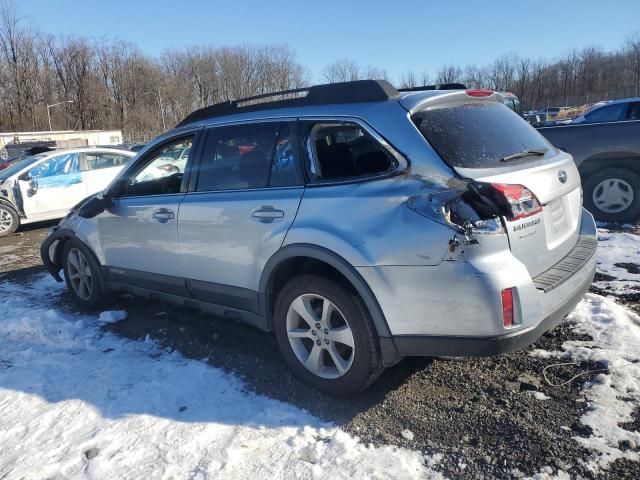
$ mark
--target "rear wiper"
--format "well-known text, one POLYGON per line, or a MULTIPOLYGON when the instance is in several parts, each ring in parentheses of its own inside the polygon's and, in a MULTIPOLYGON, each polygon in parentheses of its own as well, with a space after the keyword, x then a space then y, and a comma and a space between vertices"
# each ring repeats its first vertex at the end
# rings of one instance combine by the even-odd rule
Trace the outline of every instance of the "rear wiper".
POLYGON ((524 150, 520 152, 509 155, 501 159, 502 162, 507 162, 518 159, 530 156, 542 156, 548 152, 548 148, 538 148, 536 149, 530 149, 524 150))

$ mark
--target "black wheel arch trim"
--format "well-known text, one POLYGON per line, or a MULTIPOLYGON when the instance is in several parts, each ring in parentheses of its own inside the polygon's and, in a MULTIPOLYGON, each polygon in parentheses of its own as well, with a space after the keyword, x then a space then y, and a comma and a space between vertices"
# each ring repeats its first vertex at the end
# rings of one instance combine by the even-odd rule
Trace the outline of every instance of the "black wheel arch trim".
POLYGON ((7 199, 3 197, 0 197, 0 204, 2 204, 7 207, 11 208, 13 210, 20 216, 20 212, 17 206, 7 199))
POLYGON ((370 313, 379 337, 392 337, 384 314, 375 296, 366 282, 353 266, 343 258, 335 253, 323 247, 311 244, 291 244, 280 249, 268 260, 263 269, 259 284, 259 299, 261 312, 267 318, 271 329, 273 322, 271 313, 272 307, 270 301, 275 271, 286 260, 296 257, 308 257, 325 263, 334 268, 348 280, 363 300, 370 313))
POLYGON ((585 159, 578 165, 578 169, 584 184, 588 177, 599 172, 609 168, 623 168, 632 170, 640 165, 640 156, 635 155, 612 153, 608 153, 597 156, 593 156, 585 159))
MULTIPOLYGON (((93 258, 99 266, 100 264, 92 250, 82 240, 78 238, 72 230, 63 228, 54 227, 56 230, 47 236, 41 245, 40 250, 41 258, 46 269, 53 277, 58 282, 64 282, 59 272, 63 269, 61 257, 64 247, 64 243, 69 239, 73 239, 82 244, 93 257, 93 258), (49 250, 53 242, 60 241, 56 247, 53 261, 49 256, 49 250)), ((99 280, 104 284, 104 279, 102 278, 99 280)))

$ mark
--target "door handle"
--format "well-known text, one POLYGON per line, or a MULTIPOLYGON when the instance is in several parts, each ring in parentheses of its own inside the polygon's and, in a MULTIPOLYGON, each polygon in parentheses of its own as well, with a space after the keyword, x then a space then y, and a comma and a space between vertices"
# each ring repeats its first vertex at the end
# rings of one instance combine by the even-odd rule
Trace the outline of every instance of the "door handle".
POLYGON ((284 218, 284 210, 275 209, 273 206, 267 205, 266 206, 262 206, 256 209, 252 210, 252 216, 260 221, 264 223, 268 223, 272 222, 276 219, 284 218))
POLYGON ((163 208, 154 211, 152 217, 157 220, 161 223, 165 223, 175 218, 174 212, 170 210, 163 208))

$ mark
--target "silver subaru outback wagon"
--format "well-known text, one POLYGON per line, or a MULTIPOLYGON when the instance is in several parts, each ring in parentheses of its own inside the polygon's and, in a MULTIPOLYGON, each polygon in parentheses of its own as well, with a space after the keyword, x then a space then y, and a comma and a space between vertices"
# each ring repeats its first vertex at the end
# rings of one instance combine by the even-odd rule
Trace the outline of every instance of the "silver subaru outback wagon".
POLYGON ((571 311, 589 287, 595 272, 596 229, 592 216, 583 208, 579 174, 570 154, 557 150, 507 106, 499 93, 485 90, 442 89, 402 92, 383 81, 359 81, 313 87, 215 105, 193 112, 173 130, 151 141, 105 191, 82 202, 48 235, 41 248, 44 265, 59 282, 63 277, 79 306, 92 308, 109 298, 108 292, 127 292, 193 306, 227 319, 242 320, 267 331, 274 331, 285 362, 300 379, 329 394, 346 395, 366 388, 384 369, 406 356, 478 356, 498 354, 525 347, 559 323, 571 311))

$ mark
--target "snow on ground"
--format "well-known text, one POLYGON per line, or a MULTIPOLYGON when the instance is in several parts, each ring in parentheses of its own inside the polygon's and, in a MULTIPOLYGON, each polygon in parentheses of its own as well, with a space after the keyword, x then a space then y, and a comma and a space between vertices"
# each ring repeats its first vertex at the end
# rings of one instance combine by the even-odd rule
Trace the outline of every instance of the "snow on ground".
MULTIPOLYGON (((582 424, 592 428, 593 434, 587 438, 575 437, 576 441, 594 452, 594 457, 589 466, 595 472, 620 457, 640 462, 639 454, 621 446, 640 447, 640 432, 623 429, 620 425, 633 420, 632 415, 634 409, 640 408, 640 317, 611 299, 588 293, 568 318, 573 323, 575 332, 590 336, 593 340, 564 342, 562 352, 550 352, 536 349, 530 354, 545 358, 559 357, 565 360, 599 362, 608 368, 608 373, 599 373, 594 381, 586 383, 583 392, 590 409, 580 420, 582 424)), ((630 273, 627 269, 616 267, 615 263, 626 263, 640 265, 640 237, 629 233, 616 233, 599 228, 598 271, 616 278, 612 281, 598 282, 606 285, 608 290, 617 293, 640 287, 640 275, 630 273)))
POLYGON ((348 478, 438 479, 442 476, 430 469, 439 458, 390 446, 376 448, 361 444, 357 439, 293 406, 245 391, 241 382, 233 376, 206 364, 163 351, 154 342, 131 341, 100 331, 99 323, 124 317, 125 312, 108 312, 100 317, 70 313, 55 305, 63 287, 46 276, 38 276, 28 286, 0 282, 0 479, 97 478, 176 478, 325 479, 348 478))
POLYGON ((640 269, 640 243, 638 235, 624 232, 612 232, 606 229, 598 229, 598 272, 615 277, 615 280, 598 282, 615 293, 623 293, 632 290, 640 290, 640 271, 633 273, 621 266, 616 266, 616 264, 636 264, 640 269))

